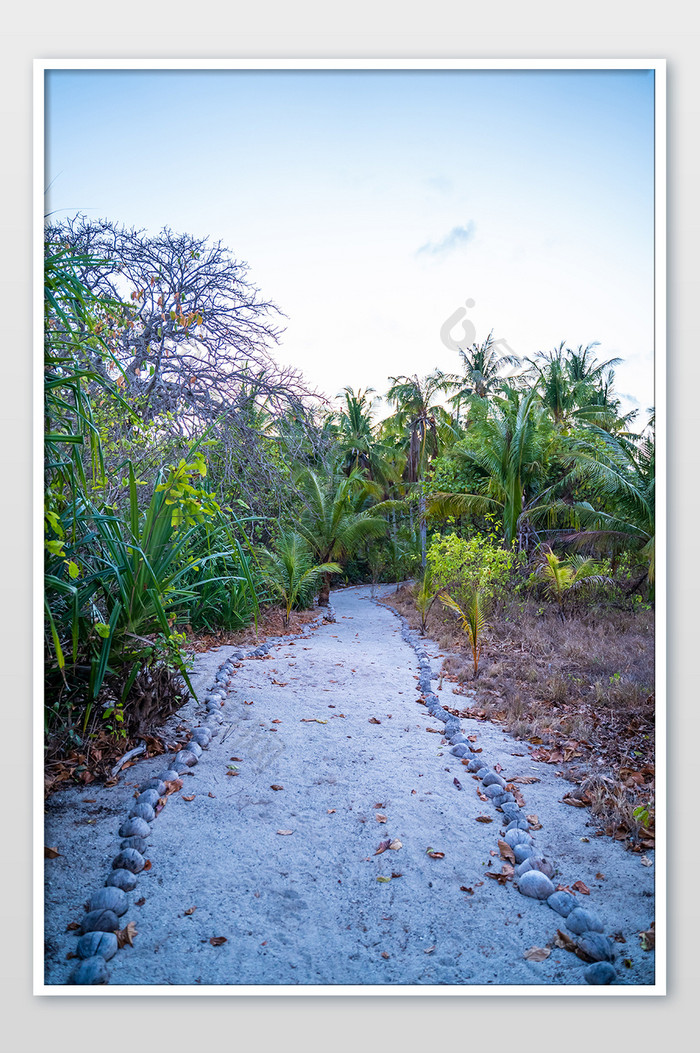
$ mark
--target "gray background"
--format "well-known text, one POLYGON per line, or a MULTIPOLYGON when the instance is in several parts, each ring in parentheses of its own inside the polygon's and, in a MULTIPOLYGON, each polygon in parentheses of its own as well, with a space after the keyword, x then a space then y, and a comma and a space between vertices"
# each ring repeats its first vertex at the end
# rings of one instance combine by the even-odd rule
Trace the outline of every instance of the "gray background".
POLYGON ((525 5, 517 0, 476 8, 445 0, 426 5, 415 0, 354 0, 353 5, 329 5, 326 0, 261 0, 255 5, 123 0, 118 6, 71 0, 58 4, 37 0, 29 7, 12 7, 3 20, 0 109, 3 150, 0 274, 3 318, 0 460, 3 482, 0 660, 3 708, 3 779, 2 954, 0 964, 3 1034, 18 1053, 46 1048, 59 1053, 84 1045, 108 1053, 135 1042, 141 1048, 188 1044, 205 1051, 249 1045, 259 1050, 426 1050, 455 1041, 472 1045, 480 1039, 530 1052, 552 1043, 576 1053, 595 1047, 605 1051, 641 1042, 648 1048, 668 1040, 670 1028, 685 1025, 695 1034, 693 1007, 700 973, 695 945, 700 924, 697 839, 692 832, 698 741, 698 675, 695 668, 697 567, 698 457, 693 440, 700 416, 697 406, 700 337, 697 305, 700 148, 696 131, 700 104, 697 27, 686 2, 588 0, 585 10, 546 0, 525 5), (669 588, 668 649, 669 818, 668 887, 669 954, 668 997, 527 997, 428 996, 215 998, 32 997, 31 966, 31 491, 31 227, 32 205, 31 128, 32 60, 36 57, 232 58, 247 57, 510 58, 666 58, 668 62, 668 193, 669 588))

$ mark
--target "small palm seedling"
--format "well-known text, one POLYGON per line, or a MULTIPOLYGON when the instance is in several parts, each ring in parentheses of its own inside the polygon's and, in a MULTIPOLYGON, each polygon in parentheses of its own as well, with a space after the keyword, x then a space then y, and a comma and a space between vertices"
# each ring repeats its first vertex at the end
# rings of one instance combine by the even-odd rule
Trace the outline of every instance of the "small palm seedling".
POLYGON ((304 538, 294 531, 287 531, 281 533, 275 544, 275 551, 265 550, 263 554, 265 580, 285 606, 284 627, 288 628, 292 607, 309 605, 322 574, 341 573, 341 567, 333 562, 314 564, 312 551, 304 538))
POLYGON ((479 676, 479 660, 483 649, 486 624, 487 603, 481 590, 474 588, 465 604, 461 607, 450 595, 441 595, 440 598, 443 605, 453 611, 458 616, 463 630, 468 638, 472 653, 474 668, 474 680, 479 676))
POLYGON ((568 595, 579 591, 583 588, 606 584, 611 584, 611 579, 601 573, 601 565, 591 558, 576 554, 560 559, 547 545, 542 548, 542 558, 535 571, 536 576, 544 579, 544 587, 549 598, 557 601, 561 619, 565 620, 565 602, 568 595))
POLYGON ((427 619, 430 612, 441 591, 435 584, 433 580, 432 570, 430 566, 426 566, 422 579, 417 585, 414 594, 414 602, 421 619, 421 634, 425 636, 427 624, 427 619))

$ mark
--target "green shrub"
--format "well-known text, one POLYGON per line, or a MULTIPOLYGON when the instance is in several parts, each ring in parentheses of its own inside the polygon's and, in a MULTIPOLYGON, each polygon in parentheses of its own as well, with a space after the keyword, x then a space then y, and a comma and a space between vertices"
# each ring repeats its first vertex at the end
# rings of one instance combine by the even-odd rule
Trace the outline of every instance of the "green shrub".
POLYGON ((478 589, 484 601, 495 597, 502 593, 509 581, 517 559, 515 554, 500 547, 481 534, 476 534, 467 540, 453 533, 439 537, 433 537, 427 552, 427 559, 436 589, 447 589, 457 597, 458 602, 478 589))

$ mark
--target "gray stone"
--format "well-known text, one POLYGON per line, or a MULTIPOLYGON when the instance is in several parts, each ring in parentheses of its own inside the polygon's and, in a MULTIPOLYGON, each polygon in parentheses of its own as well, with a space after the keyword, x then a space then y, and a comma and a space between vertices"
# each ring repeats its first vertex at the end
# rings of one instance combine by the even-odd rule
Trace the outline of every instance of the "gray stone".
POLYGON ((465 745, 460 743, 461 744, 454 745, 450 750, 450 754, 462 758, 467 754, 468 750, 465 745))
POLYGON ((124 869, 114 869, 104 884, 109 887, 118 887, 126 892, 131 891, 137 886, 137 878, 131 871, 124 869))
POLYGON ((518 843, 513 849, 514 855, 517 863, 519 864, 523 862, 536 854, 536 851, 534 845, 525 843, 518 843))
POLYGON ((517 819, 510 822, 506 827, 506 832, 510 832, 511 830, 518 829, 524 831, 530 831, 531 829, 530 824, 524 819, 517 819))
POLYGON ((91 912, 102 910, 112 911, 117 917, 121 917, 128 910, 129 902, 128 895, 121 889, 113 886, 111 887, 105 887, 99 890, 91 896, 88 905, 88 910, 91 912))
POLYGON ((593 985, 604 985, 611 984, 616 978, 616 973, 614 968, 608 961, 597 961, 587 967, 584 971, 584 978, 587 983, 593 985))
POLYGON ((120 843, 120 849, 134 849, 143 855, 147 848, 147 842, 143 837, 133 836, 123 839, 120 843))
POLYGON ((538 870, 531 870, 521 876, 518 880, 518 887, 520 892, 527 897, 544 900, 554 893, 555 890, 551 880, 538 870))
POLYGON ((531 860, 528 858, 519 864, 515 866, 514 871, 515 877, 518 878, 524 874, 537 868, 533 867, 531 860))
POLYGON ((158 777, 163 783, 166 783, 174 780, 179 779, 179 772, 173 768, 170 768, 160 773, 158 777))
POLYGON ((218 733, 218 729, 209 725, 203 725, 200 730, 205 732, 209 734, 210 738, 215 738, 218 733))
POLYGON ((565 890, 556 891, 547 900, 549 907, 565 918, 576 908, 576 898, 565 890))
POLYGON ((115 858, 112 865, 114 870, 121 869, 125 869, 130 871, 135 874, 139 873, 143 870, 146 861, 140 853, 133 849, 126 849, 121 852, 115 858))
POLYGON ((483 765, 483 762, 477 759, 472 759, 467 766, 467 770, 473 773, 477 773, 483 765))
POLYGON ((186 748, 186 751, 193 753, 198 760, 202 755, 202 747, 195 741, 189 741, 186 748))
POLYGON ((484 792, 488 798, 493 799, 501 796, 503 791, 501 786, 497 784, 485 787, 484 792))
POLYGON ((196 743, 202 748, 206 748, 211 740, 211 736, 209 732, 202 728, 196 728, 192 733, 192 741, 196 743))
POLYGON ((157 789, 149 789, 140 793, 137 800, 139 804, 145 804, 150 805, 154 810, 161 797, 165 794, 165 790, 164 784, 160 783, 164 787, 160 794, 157 789))
POLYGON ((120 927, 117 915, 112 910, 98 909, 86 913, 80 927, 80 933, 83 934, 94 931, 109 932, 116 932, 120 927))
POLYGON ((510 821, 519 820, 522 816, 522 812, 515 802, 506 802, 502 807, 503 815, 510 821))
POLYGON ((487 774, 484 775, 483 780, 483 786, 487 787, 491 785, 497 785, 505 789, 506 784, 504 779, 497 773, 495 771, 489 770, 487 774))
POLYGON ((81 959, 87 959, 94 956, 99 956, 108 961, 116 954, 118 947, 116 935, 112 932, 92 931, 81 936, 76 947, 76 952, 81 959))
POLYGON ((161 796, 165 793, 166 789, 164 782, 158 778, 152 778, 139 787, 139 792, 142 794, 152 790, 156 791, 157 795, 161 796))
POLYGON ((611 940, 606 936, 597 932, 586 932, 579 936, 576 942, 579 949, 586 955, 594 961, 612 961, 614 958, 614 949, 611 940))
POLYGON ((152 822, 156 816, 154 808, 146 802, 142 802, 139 799, 130 812, 130 817, 135 818, 139 818, 143 820, 147 823, 152 822))
POLYGON ((596 913, 586 908, 581 907, 577 907, 570 912, 566 918, 566 927, 572 932, 578 935, 593 932, 602 933, 604 929, 603 923, 596 913))
POLYGON ((547 876, 548 878, 553 879, 555 871, 554 868, 550 862, 541 856, 537 855, 532 855, 528 860, 531 864, 533 869, 538 870, 547 876))
POLYGON ((515 799, 512 793, 508 791, 497 794, 493 797, 493 801, 496 806, 502 808, 504 804, 513 802, 515 799))
POLYGON ((461 732, 457 732, 457 733, 451 736, 450 741, 452 745, 456 745, 460 744, 467 743, 467 739, 461 732))
POLYGON ((198 763, 198 759, 193 753, 188 750, 181 750, 176 754, 175 763, 180 766, 193 767, 198 763))
POLYGON ((109 980, 109 974, 104 957, 100 955, 84 959, 76 966, 71 975, 69 981, 70 984, 84 985, 91 985, 108 984, 109 980))
POLYGON ((514 828, 516 829, 507 830, 504 839, 509 846, 513 848, 519 844, 526 844, 531 845, 534 843, 532 838, 524 829, 514 828))
POLYGON ((119 836, 123 838, 134 836, 143 837, 145 838, 149 836, 151 831, 147 822, 142 817, 132 817, 123 822, 118 831, 119 836))

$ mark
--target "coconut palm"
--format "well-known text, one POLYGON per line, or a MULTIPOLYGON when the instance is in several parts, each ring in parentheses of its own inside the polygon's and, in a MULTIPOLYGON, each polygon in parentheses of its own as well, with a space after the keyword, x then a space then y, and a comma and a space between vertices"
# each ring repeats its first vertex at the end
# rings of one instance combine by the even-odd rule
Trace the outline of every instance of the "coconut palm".
MULTIPOLYGON (((325 476, 310 469, 304 469, 297 477, 297 483, 304 505, 297 527, 299 534, 305 539, 320 564, 341 560, 352 553, 363 539, 382 537, 386 530, 386 522, 366 506, 368 497, 378 489, 365 479, 357 469, 346 476, 342 474, 325 476)), ((325 569, 322 575, 318 604, 328 605, 332 571, 325 569)))
POLYGON ((483 649, 486 624, 487 604, 482 592, 478 589, 474 589, 462 607, 450 595, 441 595, 440 598, 443 605, 454 612, 458 616, 462 629, 467 635, 472 652, 474 671, 474 680, 478 677, 480 657, 483 649))
POLYGON ((385 484, 393 480, 393 474, 389 460, 392 450, 376 438, 372 423, 372 412, 378 400, 369 397, 374 394, 374 389, 369 387, 355 393, 352 387, 346 386, 338 397, 344 399, 344 405, 340 413, 337 434, 337 443, 338 451, 345 473, 349 475, 352 470, 358 470, 364 473, 369 479, 385 484))
POLYGON ((546 593, 558 603, 560 618, 565 619, 565 599, 571 593, 581 590, 582 588, 611 583, 611 579, 603 574, 601 566, 589 557, 576 554, 560 559, 549 546, 543 546, 541 559, 535 571, 536 576, 543 579, 546 593))
POLYGON ((551 352, 538 352, 532 359, 528 359, 530 376, 538 390, 544 407, 548 410, 555 425, 559 428, 568 428, 576 424, 591 422, 607 427, 614 423, 619 413, 619 401, 613 394, 614 368, 622 359, 612 358, 599 363, 592 350, 597 344, 581 345, 574 351, 563 342, 551 352))
POLYGON ((341 572, 341 568, 336 562, 314 563, 313 553, 307 541, 296 531, 282 531, 275 542, 274 549, 266 549, 261 553, 265 580, 284 605, 284 626, 288 628, 292 607, 308 605, 322 575, 341 572))
POLYGON ((450 401, 456 408, 458 413, 462 403, 474 397, 485 398, 502 386, 506 379, 502 373, 507 367, 516 368, 521 364, 518 356, 514 354, 502 354, 497 350, 499 341, 494 341, 492 330, 482 344, 473 344, 471 348, 466 350, 458 348, 463 370, 462 377, 453 376, 451 384, 455 391, 450 401))

